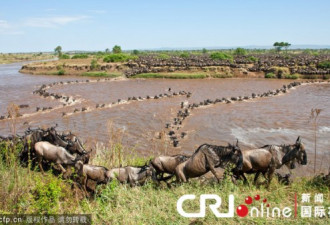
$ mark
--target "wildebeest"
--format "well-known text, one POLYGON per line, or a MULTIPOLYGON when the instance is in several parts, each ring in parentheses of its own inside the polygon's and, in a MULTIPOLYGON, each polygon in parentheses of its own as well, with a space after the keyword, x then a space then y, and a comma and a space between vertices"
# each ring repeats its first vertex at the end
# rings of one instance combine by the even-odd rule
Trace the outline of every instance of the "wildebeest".
POLYGON ((290 169, 295 169, 295 163, 297 160, 299 164, 303 165, 307 165, 307 155, 304 146, 301 142, 301 138, 299 136, 295 144, 291 145, 279 145, 281 146, 273 145, 266 145, 258 149, 254 149, 243 151, 243 167, 241 170, 234 168, 233 170, 235 178, 240 178, 241 175, 246 183, 247 179, 243 173, 251 174, 252 173, 256 173, 254 180, 255 185, 261 172, 267 180, 267 187, 269 186, 273 175, 276 169, 278 169, 285 165, 290 169))
POLYGON ((182 181, 187 183, 187 179, 201 176, 205 174, 210 170, 220 182, 220 179, 214 169, 219 167, 223 168, 229 163, 235 164, 238 169, 241 169, 243 160, 242 153, 238 145, 238 140, 236 145, 227 144, 229 146, 220 146, 205 144, 201 145, 188 160, 184 162, 177 166, 176 171, 177 182, 182 181))
POLYGON ((160 156, 156 157, 150 161, 151 166, 155 169, 155 178, 159 181, 165 181, 169 179, 173 176, 175 175, 175 170, 177 166, 185 161, 189 158, 189 156, 181 155, 175 155, 171 156, 160 156), (164 173, 166 173, 170 174, 169 176, 164 178, 164 173))
POLYGON ((131 187, 137 185, 143 185, 148 177, 154 176, 154 169, 147 165, 143 165, 145 166, 135 167, 129 166, 118 168, 114 168, 108 171, 108 176, 111 180, 116 179, 121 183, 129 183, 131 187))
POLYGON ((90 179, 96 182, 96 184, 107 184, 109 180, 109 170, 106 168, 102 166, 98 166, 86 164, 82 164, 84 163, 80 160, 76 162, 75 167, 77 169, 77 173, 82 179, 82 185, 85 192, 87 195, 87 188, 86 190, 87 184, 87 180, 90 179))
POLYGON ((60 169, 62 173, 66 173, 66 169, 62 166, 73 165, 79 160, 83 160, 81 156, 74 156, 69 153, 65 148, 57 146, 45 141, 40 141, 42 142, 37 142, 34 147, 37 156, 39 167, 43 174, 44 172, 42 165, 42 161, 43 159, 47 161, 55 163, 60 169))

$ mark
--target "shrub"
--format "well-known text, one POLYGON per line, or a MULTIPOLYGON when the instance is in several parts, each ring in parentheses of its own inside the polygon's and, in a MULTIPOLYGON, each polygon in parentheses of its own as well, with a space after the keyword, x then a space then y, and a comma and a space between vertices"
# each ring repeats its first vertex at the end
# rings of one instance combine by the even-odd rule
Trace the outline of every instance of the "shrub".
POLYGON ((93 59, 91 62, 90 68, 91 70, 95 70, 99 68, 100 66, 97 62, 97 60, 93 59))
POLYGON ((232 61, 233 59, 234 58, 230 55, 225 53, 220 52, 216 52, 214 53, 213 53, 209 56, 214 60, 227 60, 232 61))
POLYGON ((319 63, 318 62, 318 67, 324 69, 329 69, 330 67, 330 61, 324 61, 319 63))
POLYGON ((133 50, 132 54, 135 55, 141 54, 140 53, 140 51, 136 50, 133 50))
POLYGON ((256 62, 258 59, 257 58, 253 56, 249 56, 247 59, 252 62, 256 62))
POLYGON ((276 75, 275 74, 271 72, 272 73, 269 73, 265 74, 265 78, 276 78, 276 75))
POLYGON ((127 61, 131 59, 136 59, 136 56, 130 56, 125 54, 119 53, 121 54, 112 54, 106 55, 103 59, 103 61, 108 63, 109 62, 122 62, 127 61))
POLYGON ((65 74, 65 70, 63 69, 59 69, 61 70, 58 70, 57 74, 60 75, 64 75, 65 74))
POLYGON ((234 50, 234 55, 246 55, 247 53, 246 49, 242 48, 236 48, 235 52, 234 50))
POLYGON ((284 77, 286 79, 298 79, 299 78, 299 74, 285 74, 284 77))
POLYGON ((169 55, 165 53, 160 53, 162 54, 158 54, 157 57, 160 59, 165 59, 163 60, 168 59, 171 57, 169 55))
POLYGON ((182 58, 188 58, 189 57, 189 53, 185 52, 183 53, 181 53, 180 56, 182 58))
POLYGON ((74 57, 73 55, 71 59, 83 59, 88 58, 88 55, 86 54, 75 54, 74 57))
POLYGON ((37 212, 42 213, 51 213, 49 214, 56 213, 58 210, 60 197, 61 197, 62 192, 61 186, 60 179, 56 178, 51 178, 50 180, 42 181, 38 176, 36 179, 36 185, 33 191, 34 196, 35 200, 34 207, 35 208, 37 212))
POLYGON ((70 56, 67 54, 63 54, 58 58, 63 59, 70 59, 70 56))
POLYGON ((112 50, 114 52, 112 53, 118 54, 122 53, 122 51, 121 46, 115 45, 112 50))

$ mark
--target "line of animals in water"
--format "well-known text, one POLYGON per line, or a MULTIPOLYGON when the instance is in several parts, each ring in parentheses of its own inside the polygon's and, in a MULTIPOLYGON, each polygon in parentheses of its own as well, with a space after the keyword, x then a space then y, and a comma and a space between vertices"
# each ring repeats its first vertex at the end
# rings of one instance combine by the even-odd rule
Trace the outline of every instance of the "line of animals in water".
MULTIPOLYGON (((284 145, 266 145, 258 148, 245 151, 241 151, 238 140, 235 145, 228 143, 227 147, 207 144, 200 145, 191 156, 183 155, 161 156, 154 157, 143 166, 128 166, 109 169, 105 167, 88 164, 91 156, 92 151, 86 151, 81 141, 77 136, 70 132, 56 132, 56 126, 45 129, 39 128, 26 130, 25 135, 21 136, 18 135, 6 137, 0 137, 0 142, 7 141, 13 145, 19 141, 23 143, 23 149, 19 155, 20 162, 24 167, 31 163, 33 168, 38 165, 43 174, 45 169, 54 169, 62 174, 64 178, 71 178, 77 182, 81 187, 86 195, 95 191, 95 187, 91 188, 88 184, 88 180, 94 182, 95 186, 99 184, 106 184, 116 178, 120 183, 126 183, 132 186, 145 184, 148 178, 157 183, 164 182, 170 187, 173 182, 177 183, 186 182, 191 178, 198 178, 210 171, 220 183, 222 178, 216 173, 216 168, 221 168, 225 169, 230 164, 235 166, 231 169, 232 177, 232 181, 236 184, 237 179, 243 179, 245 183, 248 183, 245 174, 255 174, 254 183, 256 184, 260 173, 266 178, 266 185, 268 188, 276 170, 285 165, 290 171, 296 167, 296 163, 303 165, 307 165, 307 156, 305 148, 299 136, 294 144, 284 145), (66 173, 71 170, 71 167, 75 168, 75 175, 66 173), (175 176, 176 180, 169 183, 168 181, 175 176)), ((279 180, 289 184, 290 173, 284 176, 278 174, 279 180)))

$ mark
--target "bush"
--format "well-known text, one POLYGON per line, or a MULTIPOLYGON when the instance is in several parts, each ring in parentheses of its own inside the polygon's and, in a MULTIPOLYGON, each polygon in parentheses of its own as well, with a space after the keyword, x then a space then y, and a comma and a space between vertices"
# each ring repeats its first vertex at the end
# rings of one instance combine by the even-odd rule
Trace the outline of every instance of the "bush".
POLYGON ((112 53, 118 54, 122 53, 122 51, 121 46, 115 45, 112 50, 114 52, 112 53))
POLYGON ((189 53, 185 52, 183 53, 181 53, 180 56, 182 58, 188 58, 189 57, 189 53))
POLYGON ((71 59, 83 59, 88 58, 88 55, 86 54, 75 54, 74 57, 73 55, 71 59))
POLYGON ((59 69, 61 70, 58 70, 57 74, 60 75, 64 75, 65 74, 65 70, 63 69, 59 69))
POLYGON ((169 55, 165 53, 160 53, 162 54, 158 54, 157 57, 160 59, 164 59, 165 60, 170 58, 170 56, 169 55))
POLYGON ((330 61, 324 61, 319 63, 318 62, 318 67, 324 69, 329 69, 330 67, 330 61))
POLYGON ((214 53, 213 53, 209 56, 214 60, 227 60, 232 61, 233 59, 234 58, 230 55, 225 53, 220 52, 216 52, 214 53))
POLYGON ((59 202, 62 192, 60 179, 56 178, 52 178, 48 181, 42 181, 38 176, 36 179, 36 185, 33 191, 34 196, 35 200, 34 207, 38 213, 48 213, 52 214, 57 212, 59 207, 59 202))
POLYGON ((299 74, 285 74, 284 77, 286 79, 298 79, 299 78, 299 74))
POLYGON ((70 56, 67 54, 63 54, 58 58, 63 59, 70 59, 70 56))
POLYGON ((247 59, 252 62, 256 62, 258 59, 257 58, 253 56, 249 56, 247 59))
POLYGON ((130 56, 125 54, 119 53, 121 54, 112 54, 108 55, 103 58, 103 61, 108 63, 111 62, 122 62, 127 61, 131 59, 136 59, 136 56, 130 56))
POLYGON ((265 78, 276 78, 276 75, 275 74, 271 72, 272 73, 269 73, 265 74, 265 78))
POLYGON ((90 68, 91 70, 95 70, 99 68, 100 66, 97 62, 97 60, 93 59, 91 62, 90 68))
POLYGON ((246 55, 247 53, 246 49, 242 48, 236 48, 235 52, 234 50, 234 55, 246 55))

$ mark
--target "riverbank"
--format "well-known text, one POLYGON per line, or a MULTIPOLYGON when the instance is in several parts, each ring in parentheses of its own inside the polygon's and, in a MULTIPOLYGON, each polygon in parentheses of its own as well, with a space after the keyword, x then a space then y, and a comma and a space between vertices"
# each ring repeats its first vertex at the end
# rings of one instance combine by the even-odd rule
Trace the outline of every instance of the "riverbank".
MULTIPOLYGON (((127 185, 121 185, 114 181, 106 185, 100 186, 95 196, 91 198, 84 197, 80 189, 73 182, 54 175, 52 171, 48 171, 44 176, 39 172, 37 167, 29 169, 20 166, 17 155, 22 146, 18 145, 10 147, 3 142, 0 146, 0 213, 31 214, 92 214, 93 224, 213 224, 217 223, 226 224, 256 224, 263 223, 290 224, 294 223, 305 224, 327 224, 330 193, 329 188, 329 181, 323 176, 297 178, 289 185, 284 185, 274 179, 268 190, 262 186, 246 185, 239 181, 235 186, 228 177, 224 177, 220 185, 212 179, 193 179, 186 183, 168 188, 165 184, 158 186, 150 180, 144 186, 131 188, 127 185), (221 213, 228 212, 228 197, 231 193, 235 198, 235 213, 233 218, 216 218, 208 209, 205 218, 186 218, 177 213, 176 204, 179 198, 186 194, 195 194, 198 199, 201 194, 216 194, 222 198, 221 213), (253 196, 260 195, 260 200, 254 200, 251 206, 259 208, 263 199, 267 199, 265 205, 269 204, 270 209, 277 207, 281 209, 288 206, 292 211, 291 216, 285 219, 281 214, 281 219, 266 216, 254 217, 248 216, 241 218, 236 213, 236 207, 245 202, 245 197, 253 196), (301 195, 308 192, 313 200, 315 194, 323 193, 324 203, 316 203, 312 201, 306 205, 313 206, 324 206, 326 215, 322 218, 312 216, 311 218, 301 218, 301 195), (294 197, 296 193, 298 198, 297 218, 294 217, 294 197)), ((120 143, 114 143, 109 148, 96 148, 96 153, 91 160, 91 164, 100 165, 112 168, 119 165, 141 165, 149 159, 127 154, 120 154, 124 146, 120 143)), ((184 206, 184 210, 188 212, 199 212, 198 200, 194 200, 184 206)), ((248 176, 249 182, 252 183, 252 176, 248 176)))
POLYGON ((173 53, 168 55, 160 54, 148 53, 138 56, 133 56, 126 54, 88 55, 84 58, 78 58, 73 56, 66 59, 61 59, 57 61, 32 63, 25 65, 21 68, 20 72, 29 74, 44 75, 70 75, 102 77, 124 76, 130 78, 167 78, 182 79, 205 78, 229 78, 233 77, 254 78, 262 78, 307 79, 329 79, 330 74, 329 61, 330 57, 326 54, 317 56, 313 55, 295 54, 290 55, 266 54, 239 56, 230 55, 220 52, 216 52, 211 54, 187 54, 178 56, 173 53))
POLYGON ((56 57, 52 54, 38 53, 9 53, 3 54, 5 53, 0 53, 0 64, 7 64, 19 62, 32 61, 46 60, 50 59, 54 59, 56 57))

